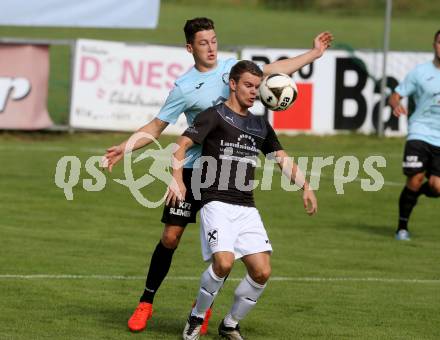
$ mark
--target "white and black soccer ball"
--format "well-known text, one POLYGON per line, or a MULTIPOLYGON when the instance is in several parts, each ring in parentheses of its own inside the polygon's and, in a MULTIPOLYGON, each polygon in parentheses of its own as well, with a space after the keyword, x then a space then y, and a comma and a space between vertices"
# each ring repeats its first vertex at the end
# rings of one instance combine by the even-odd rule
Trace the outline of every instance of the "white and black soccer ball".
POLYGON ((291 106, 297 98, 298 92, 297 87, 295 83, 291 77, 285 74, 281 73, 276 73, 268 76, 264 78, 260 85, 259 89, 260 99, 263 104, 269 109, 275 111, 281 111, 285 110, 291 106))

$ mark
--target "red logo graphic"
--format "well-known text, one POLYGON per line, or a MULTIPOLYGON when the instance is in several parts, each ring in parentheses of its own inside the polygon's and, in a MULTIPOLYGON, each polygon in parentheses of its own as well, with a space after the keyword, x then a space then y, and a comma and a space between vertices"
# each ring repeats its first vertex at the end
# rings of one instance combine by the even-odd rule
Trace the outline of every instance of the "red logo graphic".
POLYGON ((288 109, 284 111, 274 112, 273 115, 273 128, 280 130, 286 129, 287 130, 310 130, 312 127, 312 111, 313 89, 313 84, 309 83, 297 83, 298 91, 298 97, 295 103, 288 109))

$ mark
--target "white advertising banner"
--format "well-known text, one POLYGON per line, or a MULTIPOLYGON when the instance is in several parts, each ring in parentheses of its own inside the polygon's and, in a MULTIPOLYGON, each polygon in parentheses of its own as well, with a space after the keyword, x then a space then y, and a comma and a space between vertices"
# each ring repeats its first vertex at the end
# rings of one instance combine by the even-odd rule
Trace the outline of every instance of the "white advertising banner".
MULTIPOLYGON (((175 79, 187 71, 194 63, 192 55, 187 52, 185 48, 148 45, 150 46, 135 46, 117 42, 90 40, 77 40, 72 83, 72 96, 70 114, 70 125, 75 128, 103 130, 134 131, 147 123, 156 116, 167 97, 174 84, 175 79)), ((169 125, 165 132, 179 134, 187 127, 185 116, 182 114, 176 125, 169 125)), ((219 57, 237 57, 236 53, 220 52, 219 57)))
MULTIPOLYGON (((382 54, 378 52, 352 52, 341 50, 330 50, 321 58, 294 74, 293 78, 298 85, 299 93, 298 98, 294 105, 286 111, 280 112, 267 112, 262 105, 256 105, 254 113, 267 113, 276 131, 302 131, 320 134, 329 134, 345 130, 353 130, 364 133, 373 133, 376 129, 380 95, 380 81, 382 69, 382 54)), ((398 83, 403 80, 407 73, 418 64, 432 59, 432 53, 400 52, 390 52, 388 56, 387 69, 387 89, 389 93, 398 83)), ((269 63, 279 59, 295 56, 306 52, 306 50, 249 48, 242 51, 242 59, 247 59, 265 63, 269 63)), ((402 116, 399 120, 391 114, 391 109, 387 106, 383 118, 386 135, 405 135, 407 130, 407 118, 402 116)), ((408 100, 403 101, 408 106, 408 100)))
POLYGON ((160 4, 160 0, 131 0, 127 1, 113 0, 40 0, 36 1, 22 0, 16 0, 12 1, 0 1, 0 25, 26 26, 85 27, 114 28, 156 28, 158 21, 160 4))

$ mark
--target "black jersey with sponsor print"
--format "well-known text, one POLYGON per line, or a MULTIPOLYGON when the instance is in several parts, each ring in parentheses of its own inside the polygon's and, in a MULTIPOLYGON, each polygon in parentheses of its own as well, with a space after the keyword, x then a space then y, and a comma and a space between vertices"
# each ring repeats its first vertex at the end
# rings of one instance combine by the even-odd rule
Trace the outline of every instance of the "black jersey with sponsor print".
POLYGON ((259 152, 265 155, 282 149, 274 130, 264 117, 254 115, 249 112, 247 116, 238 115, 223 103, 212 107, 200 113, 195 119, 192 125, 182 134, 198 144, 202 144, 202 156, 200 160, 200 172, 195 171, 192 176, 201 176, 200 178, 192 181, 192 189, 196 191, 195 185, 201 184, 201 200, 203 205, 211 201, 221 201, 227 203, 245 206, 255 206, 253 195, 253 180, 259 152))

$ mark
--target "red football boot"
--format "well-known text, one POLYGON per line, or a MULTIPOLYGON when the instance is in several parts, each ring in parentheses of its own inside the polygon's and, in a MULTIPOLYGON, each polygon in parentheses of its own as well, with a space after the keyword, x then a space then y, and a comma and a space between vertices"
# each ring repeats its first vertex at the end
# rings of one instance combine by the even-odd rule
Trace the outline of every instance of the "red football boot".
MULTIPOLYGON (((201 327, 200 334, 201 335, 206 335, 208 331, 208 326, 209 320, 211 316, 212 312, 211 308, 207 308, 209 309, 205 312, 205 315, 203 323, 201 327)), ((192 306, 194 308, 196 304, 196 302, 195 300, 192 306)))
POLYGON ((211 316, 212 312, 211 308, 210 308, 206 311, 203 323, 201 327, 200 335, 206 335, 208 331, 208 326, 209 320, 211 316))
POLYGON ((153 309, 153 307, 151 303, 144 302, 140 302, 138 306, 128 321, 128 327, 131 331, 135 332, 139 332, 146 328, 148 320, 152 317, 153 309))

